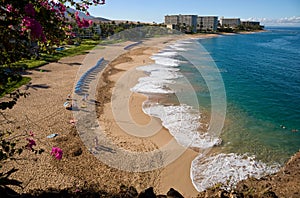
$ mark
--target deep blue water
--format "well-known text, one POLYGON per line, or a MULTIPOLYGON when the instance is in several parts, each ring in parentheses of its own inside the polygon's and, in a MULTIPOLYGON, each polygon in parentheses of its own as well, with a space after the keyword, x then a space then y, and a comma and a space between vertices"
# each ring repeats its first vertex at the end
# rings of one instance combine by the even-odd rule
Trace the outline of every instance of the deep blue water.
POLYGON ((288 159, 291 155, 300 149, 300 28, 267 28, 268 32, 264 32, 251 34, 227 35, 209 39, 203 39, 198 41, 210 54, 221 72, 225 86, 227 98, 227 112, 226 123, 222 137, 225 149, 230 152, 255 154, 260 159, 267 161, 274 161, 282 163, 288 159), (296 128, 299 132, 293 132, 296 128))

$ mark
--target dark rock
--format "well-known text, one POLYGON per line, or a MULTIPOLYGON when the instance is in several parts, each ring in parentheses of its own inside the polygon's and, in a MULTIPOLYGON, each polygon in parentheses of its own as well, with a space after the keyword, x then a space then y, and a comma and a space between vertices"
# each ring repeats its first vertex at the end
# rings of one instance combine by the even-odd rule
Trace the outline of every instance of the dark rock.
POLYGON ((265 198, 278 198, 278 196, 272 191, 268 191, 264 193, 262 197, 265 198))
POLYGON ((167 194, 167 197, 174 198, 184 198, 179 192, 172 188, 171 187, 167 194))
POLYGON ((130 186, 129 189, 127 186, 123 185, 121 185, 120 190, 120 194, 119 192, 120 197, 125 198, 136 198, 138 196, 138 192, 137 191, 134 187, 130 186))
POLYGON ((127 192, 128 197, 131 198, 131 197, 134 198, 138 196, 138 192, 137 191, 134 187, 130 186, 127 192))
POLYGON ((80 146, 78 149, 77 147, 73 153, 73 156, 80 156, 82 154, 82 150, 80 146))
POLYGON ((153 190, 153 187, 151 187, 141 192, 138 196, 138 198, 156 198, 156 196, 153 190))

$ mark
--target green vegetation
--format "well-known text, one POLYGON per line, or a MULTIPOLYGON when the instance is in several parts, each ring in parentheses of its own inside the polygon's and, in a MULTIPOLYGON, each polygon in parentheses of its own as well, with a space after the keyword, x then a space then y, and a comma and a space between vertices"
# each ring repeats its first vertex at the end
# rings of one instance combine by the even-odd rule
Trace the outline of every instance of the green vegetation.
MULTIPOLYGON (((39 67, 51 62, 55 62, 64 57, 78 55, 87 53, 87 51, 92 49, 101 42, 100 41, 88 40, 83 40, 80 45, 66 45, 66 49, 59 51, 55 51, 51 54, 43 53, 42 52, 38 59, 24 59, 15 63, 11 65, 11 67, 6 66, 2 66, 0 69, 1 76, 5 77, 0 81, 0 98, 9 93, 13 92, 21 86, 28 83, 31 79, 28 77, 21 77, 20 71, 27 69, 31 69, 39 67)), ((102 46, 97 46, 100 48, 105 48, 102 46)))
POLYGON ((21 77, 17 79, 14 81, 10 81, 9 79, 9 81, 5 86, 1 86, 0 84, 0 98, 4 96, 4 95, 12 92, 19 88, 19 87, 28 83, 29 81, 30 83, 31 78, 27 77, 21 77))
POLYGON ((264 26, 257 25, 253 25, 241 24, 236 27, 222 26, 221 25, 218 29, 218 32, 233 33, 237 33, 247 31, 259 31, 264 29, 264 26))
POLYGON ((13 65, 17 67, 30 68, 28 69, 39 67, 46 64, 51 62, 55 62, 64 57, 71 56, 73 56, 87 53, 87 51, 92 49, 97 45, 99 44, 99 41, 89 40, 83 40, 80 45, 70 45, 65 47, 67 48, 61 51, 56 51, 52 54, 41 53, 39 59, 23 60, 18 62, 13 65))

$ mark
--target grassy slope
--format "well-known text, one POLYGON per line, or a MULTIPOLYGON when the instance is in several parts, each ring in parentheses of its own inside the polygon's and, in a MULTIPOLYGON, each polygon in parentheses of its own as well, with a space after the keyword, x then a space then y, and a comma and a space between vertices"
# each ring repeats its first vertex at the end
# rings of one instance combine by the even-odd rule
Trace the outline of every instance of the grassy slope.
MULTIPOLYGON (((41 54, 40 59, 38 60, 23 60, 16 63, 15 66, 22 67, 30 69, 36 68, 42 66, 51 62, 55 62, 64 57, 71 56, 73 56, 87 53, 87 51, 92 49, 97 45, 99 44, 99 41, 88 40, 84 40, 81 44, 82 45, 76 46, 74 45, 69 48, 62 51, 59 51, 53 54, 41 54)), ((12 92, 19 88, 21 86, 28 83, 31 79, 28 77, 22 77, 21 81, 16 81, 12 82, 9 84, 5 85, 5 87, 4 91, 0 92, 0 98, 4 96, 4 95, 12 92)))

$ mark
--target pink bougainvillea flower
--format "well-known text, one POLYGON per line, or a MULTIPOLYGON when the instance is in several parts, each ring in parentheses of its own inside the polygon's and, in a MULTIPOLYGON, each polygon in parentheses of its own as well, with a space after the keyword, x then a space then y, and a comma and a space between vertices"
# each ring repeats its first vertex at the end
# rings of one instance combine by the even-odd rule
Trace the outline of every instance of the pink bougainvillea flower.
POLYGON ((52 147, 51 155, 55 157, 56 159, 61 160, 62 158, 63 152, 60 148, 56 147, 52 147))
POLYGON ((7 4, 6 9, 7 12, 13 12, 14 10, 11 4, 7 4))
POLYGON ((90 26, 93 22, 92 20, 87 20, 83 18, 82 17, 82 21, 79 16, 79 12, 77 12, 79 11, 75 12, 75 19, 78 27, 81 28, 85 28, 90 26))
POLYGON ((64 13, 66 10, 66 8, 64 4, 60 3, 57 4, 59 5, 57 5, 60 12, 64 13))
POLYGON ((35 16, 35 10, 33 4, 30 3, 26 5, 24 9, 25 13, 29 16, 35 16))
POLYGON ((26 16, 25 16, 22 21, 21 25, 22 27, 22 29, 21 29, 23 33, 26 31, 30 30, 30 34, 31 38, 36 39, 41 39, 44 43, 46 40, 46 38, 43 32, 43 29, 41 25, 38 21, 33 18, 26 16))
POLYGON ((31 150, 34 148, 32 147, 37 145, 36 144, 35 140, 30 138, 26 138, 26 139, 28 142, 26 146, 26 148, 30 149, 31 150))
POLYGON ((77 10, 75 13, 75 17, 76 19, 79 18, 79 12, 77 10))
POLYGON ((83 18, 82 21, 82 26, 85 27, 89 27, 89 21, 83 18))

